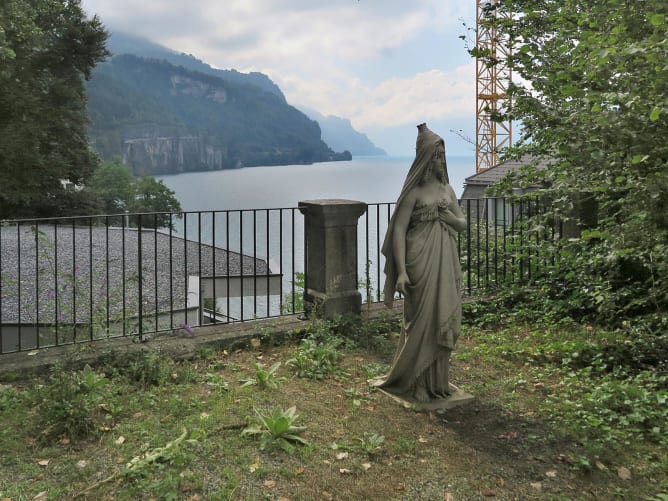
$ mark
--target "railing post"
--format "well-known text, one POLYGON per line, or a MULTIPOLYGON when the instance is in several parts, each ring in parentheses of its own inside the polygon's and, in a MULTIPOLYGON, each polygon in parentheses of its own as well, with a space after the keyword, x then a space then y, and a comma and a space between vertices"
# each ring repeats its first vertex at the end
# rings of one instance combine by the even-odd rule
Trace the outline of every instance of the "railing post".
POLYGON ((367 210, 367 205, 362 202, 347 200, 309 200, 299 202, 298 206, 305 219, 305 280, 304 301, 306 313, 328 318, 332 318, 340 314, 361 312, 361 295, 358 289, 357 264, 357 220, 367 210))

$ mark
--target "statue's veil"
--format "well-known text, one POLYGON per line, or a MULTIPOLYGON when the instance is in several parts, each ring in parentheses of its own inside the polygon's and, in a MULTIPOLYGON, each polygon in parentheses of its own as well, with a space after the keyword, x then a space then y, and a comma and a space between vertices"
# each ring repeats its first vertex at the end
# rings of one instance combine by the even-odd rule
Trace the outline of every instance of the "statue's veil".
MULTIPOLYGON (((408 193, 419 184, 430 164, 437 147, 442 144, 445 148, 444 140, 428 128, 425 122, 417 126, 418 132, 416 143, 416 156, 408 173, 401 192, 397 200, 394 213, 395 214, 408 193)), ((384 290, 384 302, 390 308, 393 303, 397 275, 392 242, 392 236, 394 229, 394 214, 389 222, 382 249, 382 252, 386 259, 384 270, 386 276, 384 290)), ((446 161, 445 170, 445 180, 449 185, 449 179, 446 161)))

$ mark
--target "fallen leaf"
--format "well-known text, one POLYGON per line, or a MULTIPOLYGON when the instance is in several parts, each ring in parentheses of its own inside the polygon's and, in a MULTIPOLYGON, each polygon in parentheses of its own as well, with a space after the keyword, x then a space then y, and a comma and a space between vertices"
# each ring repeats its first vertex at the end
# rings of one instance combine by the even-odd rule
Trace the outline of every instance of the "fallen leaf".
POLYGON ((503 478, 499 478, 498 480, 497 478, 496 485, 499 487, 504 487, 505 485, 505 480, 503 478))
POLYGON ((2 497, 4 498, 0 498, 0 501, 13 501, 12 498, 2 497))
POLYGON ((623 480, 630 480, 632 476, 631 471, 627 468, 622 466, 617 469, 617 471, 618 477, 623 480))
POLYGON ((348 452, 341 452, 336 454, 336 459, 340 460, 348 458, 349 455, 348 452))
POLYGON ((103 432, 107 432, 111 431, 111 428, 107 426, 101 425, 103 426, 99 426, 99 431, 103 432))
POLYGON ((535 483, 530 483, 531 487, 532 487, 537 490, 540 491, 542 490, 542 483, 540 482, 533 482, 535 483))
POLYGON ((194 494, 187 498, 187 501, 201 501, 202 499, 201 495, 197 494, 194 494))
POLYGON ((421 436, 419 436, 418 441, 420 443, 427 443, 428 441, 427 439, 421 436))
POLYGON ((38 350, 34 350, 27 353, 28 356, 33 356, 38 354, 39 352, 38 350))
POLYGON ((133 414, 133 418, 138 418, 142 416, 142 412, 140 411, 138 412, 137 412, 133 414))
POLYGON ((324 491, 321 493, 324 498, 328 500, 332 500, 333 499, 333 495, 330 493, 326 491, 324 491))
POLYGON ((275 487, 276 483, 274 480, 266 480, 263 482, 263 486, 267 488, 271 488, 275 487))
POLYGON ((484 497, 496 497, 496 492, 492 490, 486 490, 481 493, 484 497))
POLYGON ((50 460, 48 459, 40 459, 38 460, 37 461, 38 465, 45 467, 49 465, 50 460))
POLYGON ((32 499, 35 501, 39 501, 47 499, 47 495, 48 495, 47 491, 43 491, 39 493, 32 499))
POLYGON ((62 446, 63 445, 69 445, 70 443, 70 439, 67 437, 63 437, 60 442, 62 446))
POLYGON ((365 472, 371 468, 371 464, 369 463, 362 463, 361 465, 365 472))
POLYGON ((451 492, 446 492, 444 497, 444 501, 454 501, 454 497, 451 492))
POLYGON ((555 478, 557 475, 557 470, 549 470, 545 473, 547 477, 555 478))
POLYGON ((332 464, 331 461, 327 460, 323 460, 323 463, 330 465, 332 464))
POLYGON ((254 458, 254 462, 249 466, 249 470, 252 474, 253 473, 259 469, 261 465, 261 460, 259 456, 257 456, 254 458))
POLYGON ((285 497, 281 497, 277 500, 280 501, 290 501, 290 499, 285 497))
POLYGON ((351 472, 350 470, 345 468, 342 468, 339 470, 341 474, 350 474, 351 472))
POLYGON ((115 441, 116 444, 121 445, 126 441, 124 440, 126 440, 124 436, 119 436, 115 441))
POLYGON ((76 465, 79 468, 83 468, 87 466, 88 465, 88 461, 86 460, 81 460, 77 462, 76 465))
POLYGON ((305 471, 305 467, 302 466, 297 468, 294 471, 295 475, 300 475, 304 473, 305 471))
POLYGON ((511 431, 502 434, 497 437, 501 439, 506 439, 510 440, 511 439, 515 439, 518 437, 519 433, 515 431, 511 431))
POLYGON ((125 462, 124 458, 120 457, 117 457, 116 460, 116 464, 121 464, 125 463, 125 462))
POLYGON ((599 461, 595 461, 595 465, 599 470, 604 471, 602 470, 607 470, 607 468, 603 463, 599 461))

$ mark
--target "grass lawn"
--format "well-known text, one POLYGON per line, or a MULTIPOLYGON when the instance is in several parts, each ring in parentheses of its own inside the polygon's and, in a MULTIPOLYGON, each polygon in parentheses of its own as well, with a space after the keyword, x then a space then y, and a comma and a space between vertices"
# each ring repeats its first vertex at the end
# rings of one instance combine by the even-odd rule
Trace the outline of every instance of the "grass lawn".
POLYGON ((192 500, 475 500, 479 499, 522 500, 630 499, 659 501, 668 499, 668 485, 666 377, 642 371, 620 378, 617 372, 573 363, 585 347, 611 342, 613 334, 575 326, 545 329, 521 326, 490 331, 467 326, 453 361, 452 378, 457 385, 479 397, 475 404, 440 414, 405 408, 368 385, 367 380, 387 371, 396 339, 397 321, 387 318, 362 325, 349 321, 336 326, 315 322, 308 333, 280 342, 266 337, 227 351, 203 351, 195 360, 176 363, 155 351, 81 371, 57 370, 48 378, 0 383, 0 499, 192 500), (296 407, 294 440, 275 438, 292 419, 287 409, 296 407), (283 421, 271 429, 256 418, 276 410, 283 421), (246 435, 241 432, 252 424, 260 434, 246 435), (633 416, 634 402, 642 416, 633 416))

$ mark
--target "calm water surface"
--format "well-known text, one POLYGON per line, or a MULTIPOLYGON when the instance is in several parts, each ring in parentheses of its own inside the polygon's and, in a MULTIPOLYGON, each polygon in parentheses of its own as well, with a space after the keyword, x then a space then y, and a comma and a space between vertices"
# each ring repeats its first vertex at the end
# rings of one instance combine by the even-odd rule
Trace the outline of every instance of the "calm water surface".
MULTIPOLYGON (((305 165, 271 166, 179 174, 159 177, 170 189, 174 190, 184 210, 189 211, 290 207, 296 207, 299 201, 323 198, 339 198, 357 200, 368 203, 391 202, 396 200, 412 161, 413 157, 358 157, 349 162, 328 162, 305 165)), ((459 197, 462 193, 464 178, 475 173, 475 161, 473 157, 448 156, 447 160, 451 184, 459 197)))

